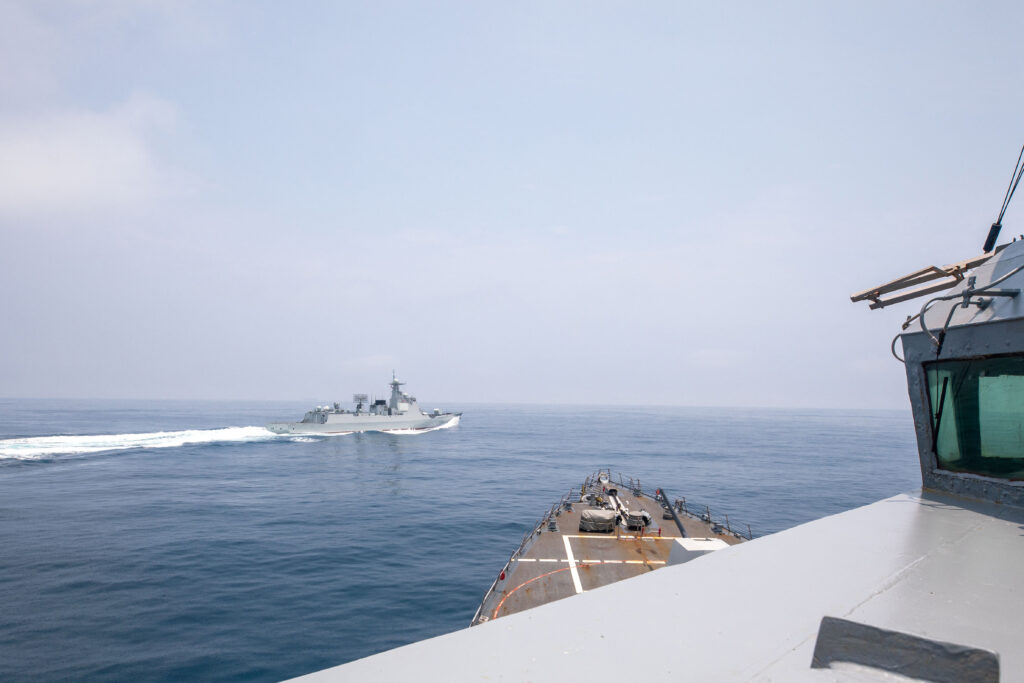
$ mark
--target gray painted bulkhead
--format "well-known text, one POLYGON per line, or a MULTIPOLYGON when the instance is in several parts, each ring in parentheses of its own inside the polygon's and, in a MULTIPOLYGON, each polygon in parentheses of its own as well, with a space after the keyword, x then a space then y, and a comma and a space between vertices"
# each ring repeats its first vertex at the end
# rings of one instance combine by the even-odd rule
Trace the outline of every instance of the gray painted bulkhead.
POLYGON ((908 391, 913 409, 923 487, 929 490, 944 491, 973 498, 1024 507, 1024 482, 1013 481, 967 473, 946 471, 938 467, 932 424, 933 420, 924 363, 935 360, 974 359, 1011 354, 1024 354, 1024 319, 1013 319, 948 330, 940 356, 936 354, 936 347, 924 332, 903 335, 908 391))
MULTIPOLYGON (((1024 355, 1024 296, 993 298, 986 308, 979 310, 975 307, 963 308, 959 299, 941 302, 928 311, 926 322, 933 335, 952 311, 953 316, 940 350, 925 331, 919 331, 919 321, 912 322, 910 331, 901 335, 905 363, 909 397, 913 411, 923 485, 925 489, 943 491, 978 499, 1024 507, 1024 483, 974 474, 947 471, 938 467, 931 402, 929 398, 925 364, 936 360, 966 360, 1008 355, 1024 355)), ((1024 264, 1024 241, 1013 243, 975 271, 976 287, 980 287, 1009 273, 1024 264)), ((1024 271, 999 284, 999 289, 1024 288, 1024 271)), ((951 290, 951 294, 961 294, 970 284, 966 281, 951 290)))

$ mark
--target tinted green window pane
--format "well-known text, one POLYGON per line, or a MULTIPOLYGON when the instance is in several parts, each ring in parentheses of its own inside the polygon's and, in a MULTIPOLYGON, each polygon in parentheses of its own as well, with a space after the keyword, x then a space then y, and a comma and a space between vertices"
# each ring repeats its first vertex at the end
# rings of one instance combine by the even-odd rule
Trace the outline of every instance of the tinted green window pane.
POLYGON ((972 360, 934 362, 926 366, 937 462, 940 468, 1011 479, 1024 479, 1024 357, 1015 356, 972 360))
MULTIPOLYGON (((943 409, 941 419, 937 420, 938 428, 938 433, 936 441, 937 454, 940 461, 946 463, 952 463, 958 461, 960 457, 956 436, 957 432, 957 424, 955 411, 943 409)), ((938 409, 939 401, 942 397, 942 386, 946 386, 943 408, 949 406, 952 401, 949 386, 953 373, 946 371, 939 371, 934 382, 929 383, 932 390, 931 403, 936 407, 933 411, 933 416, 938 409)), ((933 429, 937 421, 933 419, 933 429)))
POLYGON ((984 458, 1020 458, 1024 452, 1024 412, 1021 405, 1024 400, 1024 376, 1004 375, 996 377, 981 377, 979 386, 980 396, 980 409, 981 453, 984 458))

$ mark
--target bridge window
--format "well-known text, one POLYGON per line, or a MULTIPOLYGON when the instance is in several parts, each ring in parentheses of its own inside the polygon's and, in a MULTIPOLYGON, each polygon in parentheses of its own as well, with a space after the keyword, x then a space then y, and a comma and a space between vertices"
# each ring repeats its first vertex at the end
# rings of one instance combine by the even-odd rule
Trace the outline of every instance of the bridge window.
POLYGON ((1024 480, 1024 356, 1007 356, 964 360, 937 361, 925 365, 931 411, 932 428, 938 465, 942 469, 1016 480, 1024 480))

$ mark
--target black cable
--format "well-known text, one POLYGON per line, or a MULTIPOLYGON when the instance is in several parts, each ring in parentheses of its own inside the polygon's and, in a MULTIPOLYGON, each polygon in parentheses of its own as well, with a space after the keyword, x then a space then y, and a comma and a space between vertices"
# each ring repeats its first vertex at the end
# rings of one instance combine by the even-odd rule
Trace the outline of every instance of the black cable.
POLYGON ((943 378, 941 393, 939 400, 939 404, 934 417, 934 439, 937 443, 941 423, 946 395, 949 376, 943 378))
POLYGON ((990 230, 983 247, 984 252, 990 252, 994 247, 1002 226, 1001 222, 1024 172, 1024 166, 1021 162, 1024 157, 1024 147, 1023 145, 1013 170, 1000 212, 996 222, 991 225, 990 230))
POLYGON ((1000 222, 1005 211, 1009 204, 1009 201, 1012 200, 1013 195, 1021 179, 1021 176, 1024 175, 1024 166, 1022 166, 1020 172, 1018 173, 1016 181, 1014 183, 1013 188, 1007 201, 1001 213, 1000 218, 1000 222))
POLYGON ((1019 182, 1019 172, 1022 158, 1024 158, 1024 146, 1023 146, 1012 174, 1010 180, 998 218, 996 223, 1001 223, 1003 216, 1011 198, 1016 188, 1016 182, 1019 182))

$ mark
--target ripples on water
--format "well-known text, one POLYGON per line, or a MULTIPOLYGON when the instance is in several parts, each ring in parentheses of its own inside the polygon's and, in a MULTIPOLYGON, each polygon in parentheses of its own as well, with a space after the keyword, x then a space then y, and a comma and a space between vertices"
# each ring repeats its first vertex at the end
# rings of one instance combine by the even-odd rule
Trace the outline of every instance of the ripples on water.
POLYGON ((919 486, 912 422, 909 412, 458 406, 467 413, 457 428, 418 435, 359 434, 332 438, 278 437, 258 429, 266 422, 303 414, 304 404, 245 403, 0 401, 0 680, 35 678, 276 680, 323 668, 466 626, 488 586, 521 537, 554 501, 600 466, 707 505, 763 535, 919 486))

